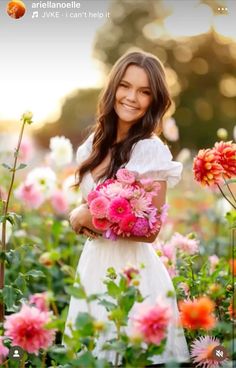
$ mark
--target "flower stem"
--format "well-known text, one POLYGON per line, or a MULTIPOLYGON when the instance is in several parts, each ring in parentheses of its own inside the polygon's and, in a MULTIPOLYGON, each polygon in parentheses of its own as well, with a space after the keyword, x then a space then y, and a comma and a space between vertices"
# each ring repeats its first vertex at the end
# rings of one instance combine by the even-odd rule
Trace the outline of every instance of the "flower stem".
POLYGON ((234 209, 236 209, 236 205, 233 204, 225 194, 221 188, 219 184, 217 184, 218 187, 221 193, 226 200, 231 204, 234 209))
POLYGON ((225 183, 231 195, 235 202, 236 202, 236 198, 233 193, 229 185, 224 177, 223 178, 225 183))
MULTIPOLYGON (((3 201, 3 212, 2 231, 2 235, 0 247, 0 251, 2 254, 4 256, 6 251, 6 220, 9 204, 12 191, 15 177, 16 168, 18 155, 23 135, 25 124, 26 122, 23 118, 23 120, 19 137, 16 150, 15 149, 14 158, 14 162, 11 171, 12 172, 10 186, 8 192, 6 201, 3 201)), ((1 291, 4 287, 5 269, 5 261, 3 256, 2 258, 1 256, 0 263, 0 287, 1 291)), ((3 323, 4 319, 5 310, 4 309, 4 302, 0 300, 0 322, 3 323)))

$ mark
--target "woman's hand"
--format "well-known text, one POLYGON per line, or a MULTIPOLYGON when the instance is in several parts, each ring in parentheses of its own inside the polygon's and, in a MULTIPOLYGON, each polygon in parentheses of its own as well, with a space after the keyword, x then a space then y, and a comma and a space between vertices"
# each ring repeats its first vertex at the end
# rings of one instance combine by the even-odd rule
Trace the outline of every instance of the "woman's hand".
POLYGON ((77 207, 70 212, 69 216, 69 220, 72 228, 76 233, 80 233, 80 231, 85 224, 86 216, 88 214, 89 210, 87 206, 87 204, 82 204, 78 207, 77 207))

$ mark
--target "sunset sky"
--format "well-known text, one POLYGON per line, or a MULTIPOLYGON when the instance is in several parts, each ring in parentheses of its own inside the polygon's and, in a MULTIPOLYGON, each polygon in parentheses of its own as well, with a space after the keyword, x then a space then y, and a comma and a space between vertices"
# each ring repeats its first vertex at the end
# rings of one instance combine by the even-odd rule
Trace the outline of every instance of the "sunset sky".
MULTIPOLYGON (((92 53, 94 37, 98 28, 105 22, 112 18, 112 12, 109 19, 106 15, 113 0, 76 0, 80 5, 80 9, 61 10, 60 18, 42 18, 46 13, 55 9, 38 9, 39 13, 37 18, 32 18, 33 9, 32 4, 41 2, 39 1, 24 0, 27 10, 25 16, 17 20, 10 18, 6 12, 7 1, 0 0, 0 21, 1 26, 0 41, 1 57, 0 80, 0 120, 18 119, 24 110, 30 110, 34 113, 35 121, 42 122, 46 119, 50 120, 56 119, 60 111, 60 104, 65 95, 80 87, 95 87, 103 85, 103 75, 102 65, 97 61, 92 59, 92 53), (67 17, 70 12, 86 12, 88 18, 67 17), (101 18, 93 18, 96 14, 101 18), (89 12, 93 17, 88 17, 89 12)), ((164 20, 164 28, 160 29, 151 23, 144 31, 154 37, 160 37, 164 34, 174 37, 193 35, 206 32, 213 26, 222 35, 236 39, 236 33, 234 23, 236 12, 236 1, 223 1, 228 13, 219 10, 219 14, 215 17, 209 6, 201 5, 199 0, 164 0, 164 5, 172 11, 171 15, 164 20)), ((61 2, 73 3, 71 0, 61 2)))

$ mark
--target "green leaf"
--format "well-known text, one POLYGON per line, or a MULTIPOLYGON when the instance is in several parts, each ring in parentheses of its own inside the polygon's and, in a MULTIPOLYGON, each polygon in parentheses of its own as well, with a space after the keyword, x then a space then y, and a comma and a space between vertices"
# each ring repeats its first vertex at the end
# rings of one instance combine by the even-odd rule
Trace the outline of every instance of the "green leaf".
POLYGON ((22 289, 20 290, 24 291, 26 287, 26 283, 25 279, 24 274, 20 273, 15 281, 15 286, 16 284, 17 288, 22 289))
POLYGON ((121 292, 118 286, 112 281, 110 281, 106 282, 106 284, 108 293, 111 297, 116 298, 121 294, 121 292))
POLYGON ((94 323, 93 325, 94 320, 92 316, 88 313, 84 312, 83 313, 79 313, 77 316, 75 326, 79 333, 82 337, 90 337, 94 335, 94 323))
POLYGON ((99 300, 98 304, 101 305, 105 307, 107 311, 110 311, 116 308, 116 304, 113 303, 107 300, 103 299, 99 300))
POLYGON ((3 298, 8 310, 12 310, 12 308, 17 300, 20 294, 21 295, 22 295, 21 291, 9 285, 5 285, 3 289, 3 298))
POLYGON ((80 368, 88 367, 92 368, 95 367, 95 363, 96 361, 91 352, 87 351, 88 352, 83 353, 79 358, 72 361, 72 366, 80 368))
POLYGON ((65 289, 67 293, 76 298, 81 299, 86 299, 86 294, 82 287, 80 286, 67 286, 65 289))
POLYGON ((27 168, 27 164, 21 163, 20 164, 16 169, 16 170, 20 170, 25 168, 26 166, 27 168))
POLYGON ((40 270, 33 269, 29 271, 25 274, 25 276, 29 276, 33 278, 42 278, 46 277, 44 273, 40 270))
POLYGON ((8 164, 5 163, 2 163, 2 166, 7 169, 10 170, 12 170, 12 166, 11 168, 8 164))

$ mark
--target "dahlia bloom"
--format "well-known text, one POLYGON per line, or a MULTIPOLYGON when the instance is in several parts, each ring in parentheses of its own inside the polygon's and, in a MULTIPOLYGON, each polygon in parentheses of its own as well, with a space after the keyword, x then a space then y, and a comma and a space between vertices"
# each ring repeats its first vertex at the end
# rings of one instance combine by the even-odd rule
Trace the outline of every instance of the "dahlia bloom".
POLYGON ((219 257, 216 255, 211 255, 213 256, 209 256, 209 259, 208 257, 210 264, 210 269, 209 271, 211 275, 214 271, 219 262, 219 257))
POLYGON ((107 198, 102 196, 98 196, 98 197, 92 200, 90 204, 90 211, 92 215, 93 216, 97 218, 102 218, 106 217, 107 213, 109 208, 110 202, 107 198))
POLYGON ((93 226, 97 229, 103 231, 107 230, 110 226, 111 225, 110 221, 105 218, 97 218, 93 217, 92 220, 93 226))
POLYGON ((33 209, 36 209, 40 207, 44 201, 44 196, 34 183, 29 184, 25 183, 22 183, 14 192, 15 197, 23 201, 28 206, 33 209))
POLYGON ((226 360, 221 360, 221 362, 218 361, 212 356, 212 352, 214 348, 220 345, 220 341, 217 338, 209 336, 202 336, 197 339, 195 339, 191 345, 190 355, 193 360, 193 363, 196 364, 196 367, 209 368, 217 368, 221 366, 222 365, 220 364, 226 360))
POLYGON ((131 214, 129 214, 123 218, 120 222, 119 224, 120 228, 123 232, 129 233, 131 232, 134 225, 137 219, 135 215, 131 214))
POLYGON ((29 172, 26 179, 26 184, 34 184, 37 188, 45 197, 45 198, 49 198, 53 193, 56 188, 56 175, 54 171, 49 167, 38 167, 29 172))
POLYGON ((190 300, 180 301, 179 305, 180 309, 180 321, 183 327, 188 329, 193 330, 201 329, 208 330, 212 329, 215 325, 216 321, 214 314, 213 316, 214 307, 214 303, 207 297, 202 297, 193 301, 190 300))
POLYGON ((150 206, 151 203, 149 197, 148 199, 145 195, 141 195, 139 198, 135 198, 130 200, 130 203, 132 207, 134 214, 139 217, 143 217, 145 212, 148 212, 148 210, 150 206))
POLYGON ((114 199, 110 202, 110 205, 108 211, 108 216, 112 222, 118 222, 123 218, 129 214, 131 213, 131 208, 129 202, 124 198, 119 197, 114 199))
POLYGON ((135 182, 135 177, 134 173, 126 169, 119 169, 116 174, 117 179, 122 183, 127 184, 131 184, 135 182))
POLYGON ((120 192, 121 192, 123 188, 122 184, 118 182, 113 182, 115 183, 111 183, 103 188, 99 191, 101 194, 110 198, 117 198, 115 197, 120 196, 120 192))
POLYGON ((95 191, 91 191, 88 195, 87 200, 89 207, 91 203, 95 198, 96 198, 100 196, 100 193, 99 192, 94 190, 95 191))
POLYGON ((137 236, 143 236, 147 234, 149 229, 148 222, 149 221, 145 218, 138 218, 132 229, 132 235, 137 236))
POLYGON ((38 308, 29 306, 24 304, 19 312, 6 316, 6 320, 4 324, 5 332, 5 336, 6 336, 12 339, 12 345, 17 345, 29 353, 33 353, 38 355, 40 349, 46 349, 51 346, 54 340, 55 336, 55 329, 46 329, 45 325, 50 321, 51 314, 48 312, 41 312, 38 308))
POLYGON ((49 306, 48 293, 46 292, 42 292, 44 293, 36 293, 30 296, 29 298, 29 302, 30 304, 34 304, 39 310, 43 312, 47 312, 49 310, 49 306))
POLYGON ((133 326, 135 333, 140 334, 145 342, 148 344, 154 344, 159 345, 162 341, 162 340, 166 338, 167 332, 167 328, 170 321, 171 316, 171 312, 170 307, 165 304, 159 300, 155 305, 151 306, 144 304, 139 307, 138 312, 135 316, 131 318, 133 321, 133 326))
POLYGON ((140 182, 145 191, 150 193, 152 195, 157 195, 159 190, 160 190, 160 184, 157 182, 156 182, 149 178, 143 178, 139 180, 141 181, 140 182))
POLYGON ((204 186, 211 186, 217 184, 219 184, 222 180, 222 175, 224 171, 221 165, 219 164, 218 159, 218 155, 214 149, 203 149, 198 152, 198 155, 194 158, 193 167, 194 174, 195 180, 199 182, 204 186))
POLYGON ((49 146, 51 151, 50 157, 57 166, 63 166, 68 164, 72 162, 73 156, 73 148, 71 143, 69 139, 64 137, 65 136, 56 136, 52 138, 51 137, 49 146))
POLYGON ((7 356, 8 356, 9 350, 3 343, 4 339, 3 336, 0 336, 0 364, 2 364, 7 356))
POLYGON ((56 213, 60 214, 64 214, 68 212, 69 208, 69 206, 65 196, 64 192, 60 190, 57 190, 52 194, 51 199, 52 206, 56 212, 56 213))
POLYGON ((178 233, 175 233, 172 237, 170 241, 170 242, 174 248, 175 247, 180 250, 184 253, 191 255, 192 255, 198 252, 199 241, 195 239, 191 239, 187 236, 184 236, 178 233))
POLYGON ((222 142, 216 142, 213 149, 216 154, 217 156, 218 154, 218 163, 222 166, 223 170, 224 170, 223 175, 228 178, 231 178, 236 176, 236 143, 232 143, 232 141, 227 141, 229 142, 220 141, 222 142))

